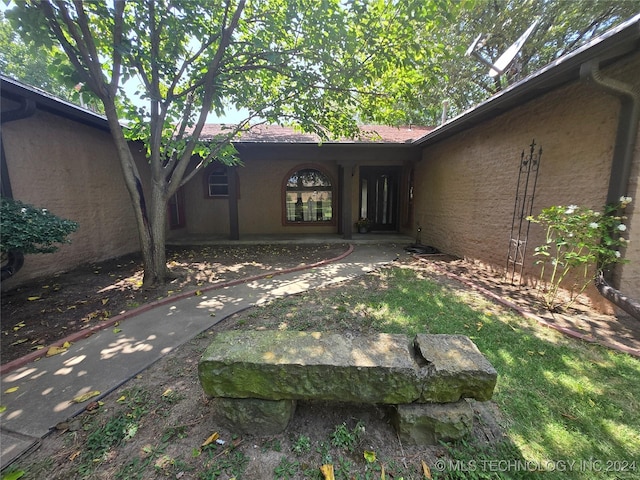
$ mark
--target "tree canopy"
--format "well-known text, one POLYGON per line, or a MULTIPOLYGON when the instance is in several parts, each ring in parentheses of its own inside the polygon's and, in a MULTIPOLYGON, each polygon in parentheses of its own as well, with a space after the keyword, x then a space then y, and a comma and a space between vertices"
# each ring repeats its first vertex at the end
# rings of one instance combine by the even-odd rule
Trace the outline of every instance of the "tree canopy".
POLYGON ((345 2, 338 0, 151 0, 71 2, 61 1, 16 1, 16 7, 7 13, 25 41, 41 45, 54 44, 64 52, 83 83, 102 103, 118 153, 137 221, 145 269, 145 283, 163 282, 167 275, 164 248, 167 201, 206 164, 216 160, 231 165, 236 161, 231 141, 237 133, 257 121, 277 123, 291 122, 324 138, 358 135, 357 114, 377 115, 380 109, 390 121, 397 117, 395 96, 407 90, 417 61, 428 62, 440 47, 422 44, 415 31, 434 31, 439 21, 457 7, 446 2, 414 0, 399 2, 356 0, 345 2), (210 144, 198 139, 209 112, 223 113, 228 106, 247 109, 249 116, 210 144), (142 166, 135 162, 126 140, 141 139, 146 145, 148 165, 142 166), (128 81, 139 85, 138 96, 144 103, 131 101, 124 88, 128 81))
POLYGON ((458 114, 485 100, 502 89, 545 66, 561 56, 575 50, 600 34, 638 13, 638 3, 633 1, 601 0, 473 0, 463 2, 454 20, 450 22, 440 23, 436 30, 417 32, 425 45, 437 45, 441 46, 427 62, 417 64, 412 87, 405 96, 399 97, 399 104, 393 111, 399 115, 398 122, 431 125, 437 124, 441 116, 443 100, 449 102, 450 114, 458 114), (508 70, 499 78, 489 77, 489 68, 475 57, 464 55, 476 37, 481 36, 477 49, 479 54, 493 63, 505 52, 537 18, 539 23, 508 70), (433 63, 439 75, 429 75, 433 70, 433 63))
POLYGON ((0 70, 3 74, 25 83, 42 89, 60 98, 76 103, 80 103, 99 112, 100 106, 95 97, 80 86, 80 79, 64 53, 51 42, 39 44, 36 48, 31 44, 24 41, 13 26, 5 16, 4 12, 0 12, 0 70))
POLYGON ((63 51, 69 63, 51 62, 47 65, 71 65, 75 77, 101 102, 115 143, 136 218, 145 268, 145 283, 163 282, 168 276, 164 252, 167 202, 209 162, 238 163, 231 141, 238 133, 259 122, 292 123, 323 138, 358 136, 359 118, 390 124, 410 123, 433 124, 440 115, 442 99, 450 99, 454 114, 482 100, 508 83, 573 48, 632 14, 632 2, 581 0, 465 0, 457 3, 440 0, 167 0, 55 1, 17 0, 7 16, 25 43, 47 49, 50 60, 63 51), (486 34, 480 51, 493 62, 528 26, 534 18, 540 18, 540 25, 520 53, 514 75, 503 75, 502 82, 490 82, 485 67, 463 53, 478 33, 486 34), (211 142, 200 142, 200 134, 210 111, 222 116, 228 107, 249 112, 246 118, 211 142), (146 144, 147 164, 136 163, 127 142, 133 138, 146 144), (138 87, 133 100, 129 86, 138 87))

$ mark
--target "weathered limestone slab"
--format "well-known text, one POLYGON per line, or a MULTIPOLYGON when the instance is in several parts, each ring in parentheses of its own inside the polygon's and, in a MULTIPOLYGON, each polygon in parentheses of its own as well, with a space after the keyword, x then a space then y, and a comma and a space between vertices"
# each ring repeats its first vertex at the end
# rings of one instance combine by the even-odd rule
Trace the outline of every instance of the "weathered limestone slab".
POLYGON ((328 400, 367 403, 410 403, 420 398, 422 387, 422 373, 415 361, 412 342, 405 335, 378 334, 352 338, 338 334, 315 332, 269 331, 226 331, 216 335, 199 363, 199 378, 205 393, 213 397, 254 398, 272 400, 294 399, 303 400, 328 400))
POLYGON ((416 351, 427 364, 424 368, 428 370, 427 377, 419 401, 420 403, 437 402, 435 403, 455 402, 465 397, 483 401, 491 399, 497 379, 497 372, 468 337, 461 335, 435 335, 417 334, 415 341, 416 351))
POLYGON ((199 363, 200 382, 206 394, 213 397, 248 398, 271 400, 295 399, 300 400, 324 400, 363 403, 392 404, 455 402, 464 397, 485 401, 491 398, 498 374, 469 338, 461 335, 417 335, 413 342, 405 335, 378 334, 352 337, 335 333, 276 331, 229 331, 216 334, 199 363))
POLYGON ((296 400, 285 400, 275 401, 249 398, 245 399, 219 398, 215 400, 214 410, 223 423, 235 433, 248 433, 262 435, 273 435, 278 434, 285 430, 295 411, 296 400))
POLYGON ((422 445, 434 445, 441 441, 453 441, 463 438, 472 432, 473 424, 473 411, 467 401, 462 400, 454 403, 397 405, 393 410, 391 420, 401 440, 407 444, 422 445))

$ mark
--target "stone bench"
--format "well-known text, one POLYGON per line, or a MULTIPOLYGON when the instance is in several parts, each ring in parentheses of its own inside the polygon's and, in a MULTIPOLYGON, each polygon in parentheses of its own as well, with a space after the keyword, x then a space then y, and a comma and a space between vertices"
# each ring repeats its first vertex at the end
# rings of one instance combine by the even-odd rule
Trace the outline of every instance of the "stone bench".
POLYGON ((235 432, 274 434, 284 430, 293 414, 297 400, 317 400, 388 405, 392 407, 392 421, 403 441, 425 444, 461 438, 472 429, 473 413, 465 398, 485 401, 491 398, 497 379, 497 372, 467 336, 418 334, 415 338, 396 334, 381 334, 358 336, 320 332, 266 331, 225 331, 217 334, 199 362, 199 379, 205 393, 216 398, 217 410, 223 421, 235 432))

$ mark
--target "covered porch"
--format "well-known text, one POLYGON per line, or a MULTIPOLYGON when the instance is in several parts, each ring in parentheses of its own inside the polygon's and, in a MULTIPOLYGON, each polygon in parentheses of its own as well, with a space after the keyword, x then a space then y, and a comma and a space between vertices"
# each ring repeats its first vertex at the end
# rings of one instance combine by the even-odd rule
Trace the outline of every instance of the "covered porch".
POLYGON ((366 234, 353 233, 351 239, 346 240, 342 234, 247 234, 241 235, 238 240, 233 240, 227 235, 188 234, 177 236, 167 240, 167 246, 216 245, 253 245, 276 244, 332 244, 347 243, 364 245, 369 244, 393 244, 401 247, 415 243, 416 239, 404 234, 395 232, 371 232, 366 234))

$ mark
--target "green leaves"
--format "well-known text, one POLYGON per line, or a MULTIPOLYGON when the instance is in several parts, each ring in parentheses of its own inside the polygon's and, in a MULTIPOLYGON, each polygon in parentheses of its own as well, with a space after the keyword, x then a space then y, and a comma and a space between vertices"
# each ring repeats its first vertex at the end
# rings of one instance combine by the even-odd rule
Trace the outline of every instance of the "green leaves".
POLYGON ((5 253, 15 249, 25 254, 34 253, 52 253, 58 249, 57 243, 68 243, 68 235, 78 229, 78 223, 57 217, 44 208, 37 208, 12 199, 2 198, 0 213, 0 229, 2 233, 0 241, 0 252, 5 253))
POLYGON ((547 207, 536 217, 528 217, 529 221, 540 224, 546 228, 545 244, 536 247, 534 256, 539 257, 536 263, 541 265, 541 280, 547 280, 551 285, 544 296, 545 306, 552 311, 558 308, 558 294, 561 284, 568 278, 574 278, 574 284, 570 287, 571 293, 570 304, 601 271, 617 263, 625 262, 620 250, 625 248, 628 241, 623 235, 626 230, 625 217, 620 214, 632 200, 628 197, 622 197, 617 204, 607 206, 602 213, 588 208, 575 205, 547 207))

